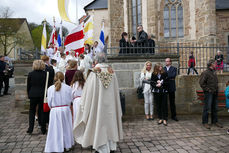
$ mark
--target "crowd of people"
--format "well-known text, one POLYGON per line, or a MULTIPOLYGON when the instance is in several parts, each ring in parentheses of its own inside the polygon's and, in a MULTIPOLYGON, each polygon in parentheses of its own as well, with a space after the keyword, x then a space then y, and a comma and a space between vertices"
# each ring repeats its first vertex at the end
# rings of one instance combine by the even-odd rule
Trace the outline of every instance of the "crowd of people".
POLYGON ((120 52, 119 50, 119 55, 123 55, 140 54, 144 54, 146 53, 150 54, 154 54, 155 52, 155 42, 154 40, 155 36, 153 35, 149 35, 143 30, 143 26, 141 25, 140 24, 137 28, 138 32, 138 38, 137 40, 134 36, 130 39, 132 40, 128 40, 128 33, 124 32, 122 33, 121 38, 119 42, 120 52))
POLYGON ((85 52, 88 50, 88 54, 80 55, 79 60, 71 53, 67 56, 61 53, 61 58, 59 62, 52 56, 43 55, 40 60, 35 60, 33 63, 33 71, 29 73, 27 81, 27 92, 30 100, 29 119, 29 127, 27 131, 28 134, 32 134, 34 127, 36 112, 38 113, 38 123, 42 134, 47 134, 45 149, 44 152, 62 152, 67 151, 73 147, 76 142, 82 145, 82 147, 87 147, 92 146, 97 152, 102 153, 114 152, 117 146, 117 142, 123 137, 122 128, 122 123, 121 119, 122 115, 118 84, 116 76, 112 68, 106 64, 106 58, 105 54, 101 52, 97 52, 95 56, 89 56, 90 50, 90 46, 87 46, 85 52), (46 97, 45 93, 47 90, 47 101, 50 111, 45 113, 43 110, 44 100, 46 97), (68 56, 69 60, 65 62, 63 62, 68 56), (47 88, 45 87, 47 83, 47 88))
POLYGON ((166 58, 165 62, 167 66, 164 66, 160 63, 155 64, 154 68, 152 68, 152 63, 149 61, 146 62, 143 69, 141 73, 140 81, 143 88, 144 100, 145 104, 144 104, 146 119, 149 120, 153 120, 153 112, 154 100, 156 105, 158 118, 159 118, 158 124, 162 124, 163 122, 163 125, 167 126, 168 116, 168 106, 167 97, 169 97, 170 106, 171 112, 171 119, 178 121, 176 114, 175 97, 175 93, 176 89, 175 80, 177 73, 177 68, 174 67, 170 58, 166 58))
MULTIPOLYGON (((172 62, 170 58, 165 58, 165 67, 160 63, 155 64, 154 68, 152 70, 152 63, 149 61, 146 62, 142 70, 140 78, 141 85, 143 89, 144 99, 144 104, 146 119, 149 120, 153 120, 154 112, 153 113, 154 103, 156 104, 158 120, 158 124, 162 124, 166 126, 168 125, 167 120, 168 122, 168 101, 167 96, 169 100, 171 112, 171 119, 178 121, 176 116, 175 95, 176 87, 175 80, 177 73, 177 69, 172 66, 172 62)), ((217 63, 218 58, 209 60, 207 66, 207 70, 201 73, 199 82, 200 86, 203 90, 204 96, 204 104, 202 116, 202 122, 203 126, 207 129, 211 129, 211 126, 208 121, 208 115, 211 111, 211 124, 217 126, 215 127, 223 128, 223 125, 218 122, 217 111, 218 84, 218 80, 216 72, 217 68, 222 62, 217 63)), ((225 91, 226 101, 226 107, 229 108, 229 81, 226 84, 227 87, 225 91)), ((216 57, 220 57, 220 59, 224 59, 223 58, 219 51, 216 57)), ((227 132, 229 135, 229 130, 227 132)))

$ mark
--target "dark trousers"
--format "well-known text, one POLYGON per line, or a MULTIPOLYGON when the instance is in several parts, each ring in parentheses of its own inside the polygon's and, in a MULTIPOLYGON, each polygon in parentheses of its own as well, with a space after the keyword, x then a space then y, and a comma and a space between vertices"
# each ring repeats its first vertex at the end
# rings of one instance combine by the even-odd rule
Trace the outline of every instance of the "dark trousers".
POLYGON ((3 77, 4 87, 4 94, 7 94, 8 93, 9 85, 9 77, 10 76, 6 75, 3 77))
POLYGON ((171 118, 175 118, 176 116, 176 111, 175 98, 175 92, 170 92, 168 93, 169 97, 170 107, 171 114, 171 118))
POLYGON ((168 108, 167 97, 167 93, 154 93, 154 96, 156 104, 157 109, 158 117, 161 121, 161 119, 164 120, 168 120, 168 108))
POLYGON ((198 74, 197 69, 196 71, 195 67, 189 67, 188 69, 188 73, 187 74, 189 75, 191 69, 193 69, 193 71, 197 74, 198 74))
POLYGON ((210 110, 211 112, 211 120, 212 124, 213 124, 217 122, 218 122, 217 113, 217 94, 216 94, 205 92, 204 95, 204 105, 202 117, 202 122, 203 124, 207 124, 208 122, 208 116, 210 110))
POLYGON ((41 127, 42 132, 43 131, 46 131, 45 120, 44 121, 43 105, 43 98, 31 98, 30 101, 29 117, 29 129, 27 129, 31 132, 32 132, 34 128, 34 124, 36 109, 37 104, 38 106, 38 122, 41 127))
POLYGON ((1 91, 3 87, 3 84, 4 76, 0 74, 0 94, 1 96, 1 91))

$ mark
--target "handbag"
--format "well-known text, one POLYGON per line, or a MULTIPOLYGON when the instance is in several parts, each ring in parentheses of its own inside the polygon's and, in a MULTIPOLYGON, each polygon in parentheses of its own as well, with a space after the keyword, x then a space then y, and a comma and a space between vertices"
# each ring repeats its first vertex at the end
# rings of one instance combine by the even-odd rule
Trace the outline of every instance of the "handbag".
POLYGON ((50 110, 49 105, 48 107, 47 97, 46 93, 47 93, 48 82, 49 76, 49 72, 47 72, 46 80, 45 87, 44 99, 43 106, 43 112, 49 112, 50 110))

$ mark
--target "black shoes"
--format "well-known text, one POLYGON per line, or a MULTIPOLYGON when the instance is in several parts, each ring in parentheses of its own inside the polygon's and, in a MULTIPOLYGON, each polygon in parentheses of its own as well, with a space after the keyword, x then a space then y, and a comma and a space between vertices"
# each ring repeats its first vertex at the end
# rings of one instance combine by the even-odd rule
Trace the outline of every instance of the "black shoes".
POLYGON ((4 95, 11 95, 11 93, 4 93, 4 95))
POLYGON ((0 97, 3 97, 5 95, 0 94, 0 97))
POLYGON ((172 120, 176 121, 180 121, 176 118, 178 117, 173 117, 172 120))
POLYGON ((33 131, 32 131, 28 129, 27 132, 27 133, 31 135, 33 131))
POLYGON ((47 130, 45 129, 41 129, 41 132, 44 136, 47 132, 47 130))
POLYGON ((221 128, 223 128, 223 125, 217 122, 213 124, 216 125, 214 126, 221 128))
POLYGON ((205 128, 210 130, 211 129, 210 125, 206 123, 207 124, 203 124, 203 125, 205 128))

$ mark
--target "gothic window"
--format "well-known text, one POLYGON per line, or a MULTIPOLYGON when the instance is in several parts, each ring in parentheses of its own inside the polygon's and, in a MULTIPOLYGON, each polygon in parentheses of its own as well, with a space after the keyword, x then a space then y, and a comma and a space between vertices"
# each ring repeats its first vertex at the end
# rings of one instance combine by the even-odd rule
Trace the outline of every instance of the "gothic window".
POLYGON ((132 0, 131 3, 132 19, 132 32, 133 36, 136 36, 137 34, 137 26, 142 24, 142 4, 141 0, 132 0))
POLYGON ((164 13, 164 37, 166 38, 170 38, 183 37, 184 35, 183 17, 183 11, 182 0, 165 0, 164 13))

